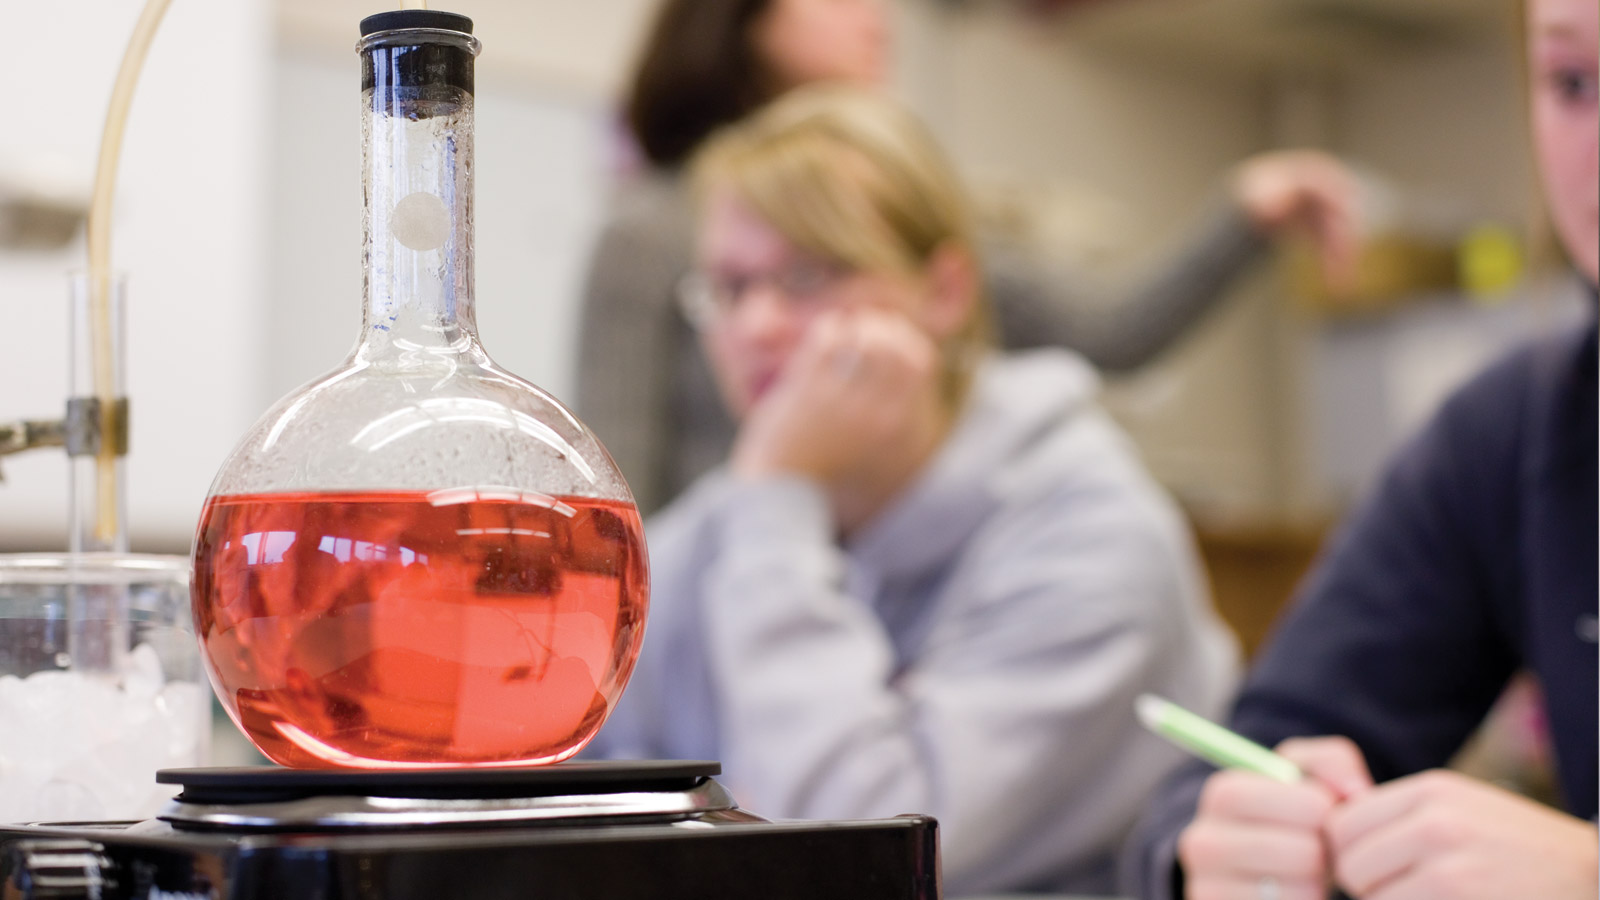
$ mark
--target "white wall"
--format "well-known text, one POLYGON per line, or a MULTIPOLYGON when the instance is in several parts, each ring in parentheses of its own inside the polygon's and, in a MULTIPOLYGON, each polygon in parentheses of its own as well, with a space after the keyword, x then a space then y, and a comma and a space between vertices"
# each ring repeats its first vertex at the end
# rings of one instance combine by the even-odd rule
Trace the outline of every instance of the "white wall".
MULTIPOLYGON (((1084 41, 1070 16, 1053 25, 1025 18, 1013 7, 980 5, 954 14, 930 4, 904 4, 899 82, 976 184, 992 186, 1009 181, 1069 227, 1055 229, 1067 238, 1054 252, 1084 264, 1084 278, 1115 284, 1161 256, 1219 190, 1230 165, 1265 146, 1270 124, 1264 82, 1234 68, 1175 63, 1158 54, 1107 50, 1084 41)), ((1220 516, 1263 516, 1284 479, 1272 371, 1276 297, 1267 278, 1242 280, 1226 302, 1156 365, 1109 385, 1107 402, 1143 449, 1147 464, 1194 509, 1220 516)))
POLYGON ((1529 198, 1536 192, 1519 51, 1509 29, 1420 52, 1378 60, 1345 74, 1329 109, 1341 150, 1381 171, 1401 187, 1412 217, 1422 226, 1437 223, 1458 233, 1466 227, 1488 219, 1521 228, 1534 210, 1529 198))
MULTIPOLYGON (((1488 29, 1460 39, 1376 59, 1344 72, 1326 102, 1327 119, 1338 150, 1385 179, 1383 223, 1421 235, 1457 239, 1475 225, 1490 223, 1531 235, 1537 208, 1521 63, 1508 9, 1488 29)), ((1570 323, 1583 307, 1569 278, 1536 273, 1506 298, 1475 304, 1458 295, 1430 295, 1377 321, 1324 323, 1303 348, 1309 376, 1300 424, 1307 437, 1303 473, 1334 503, 1343 506, 1366 494, 1390 454, 1427 420, 1445 397, 1509 347, 1570 323)))
MULTIPOLYGON (((135 546, 185 550, 213 472, 266 399, 260 376, 265 230, 264 177, 270 111, 268 0, 232 0, 226 3, 175 2, 156 40, 135 99, 122 158, 113 232, 114 265, 130 274, 128 388, 133 401, 128 517, 135 546)), ((114 75, 141 4, 112 0, 30 5, 27 39, 10 40, 0 59, 0 82, 7 84, 7 125, 0 129, 0 162, 25 170, 48 158, 80 177, 87 194, 114 75)), ((67 389, 66 272, 87 261, 81 238, 70 248, 48 253, 0 250, 0 419, 60 417, 67 389)), ((0 461, 8 481, 0 487, 0 548, 65 549, 67 465, 61 451, 38 451, 0 461)))
POLYGON ((1099 216, 1117 233, 1104 239, 1122 247, 1116 257, 1135 258, 1158 249, 1162 239, 1177 232, 1232 162, 1260 147, 1265 123, 1255 82, 1225 71, 1201 72, 1093 49, 1077 39, 1073 30, 1024 17, 1010 6, 980 5, 955 13, 928 2, 901 3, 896 80, 903 95, 928 119, 956 161, 979 187, 1010 180, 1038 197, 1055 192, 1099 216))
MULTIPOLYGON (((1463 19, 1438 39, 1394 44, 1366 43, 1336 65, 1291 65, 1265 49, 1242 60, 1210 52, 1211 36, 1168 33, 1162 16, 1182 10, 1206 16, 1198 1, 1099 4, 1030 36, 1015 17, 990 7, 953 17, 955 36, 919 61, 934 88, 922 102, 951 111, 936 119, 961 155, 983 162, 1008 158, 1048 182, 1077 178, 1088 184, 1083 198, 1112 197, 1106 222, 1122 245, 1155 249, 1229 160, 1276 145, 1315 144, 1334 150, 1386 182, 1390 226, 1453 239, 1477 222, 1526 227, 1532 186, 1515 47, 1504 16, 1474 1, 1444 15, 1463 19), (1130 40, 1106 41, 1096 16, 1117 17, 1130 40), (1173 40, 1195 52, 1173 53, 1173 40)), ((1211 522, 1257 524, 1337 513, 1365 489, 1389 452, 1450 389, 1510 344, 1563 318, 1571 304, 1536 285, 1520 292, 1503 311, 1478 309, 1453 296, 1354 327, 1299 313, 1266 266, 1165 359, 1110 386, 1109 400, 1156 472, 1197 515, 1211 522)), ((1269 38, 1279 20, 1256 0, 1210 0, 1211 26, 1269 38), (1238 25, 1228 10, 1256 18, 1238 25)), ((1121 262, 1139 264, 1150 257, 1137 251, 1121 262)))

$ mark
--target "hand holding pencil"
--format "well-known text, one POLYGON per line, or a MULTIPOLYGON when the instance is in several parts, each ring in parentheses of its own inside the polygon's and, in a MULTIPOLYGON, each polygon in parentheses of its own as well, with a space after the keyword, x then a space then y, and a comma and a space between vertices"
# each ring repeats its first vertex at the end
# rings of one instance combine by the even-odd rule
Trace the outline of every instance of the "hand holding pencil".
POLYGON ((1324 900, 1333 881, 1332 861, 1326 857, 1323 829, 1331 812, 1346 800, 1371 790, 1372 782, 1358 748, 1345 738, 1297 738, 1283 742, 1273 752, 1157 698, 1140 699, 1140 715, 1149 728, 1191 752, 1226 768, 1207 780, 1194 821, 1180 836, 1177 854, 1185 872, 1186 897, 1246 900, 1324 900))
POLYGON ((1275 752, 1163 700, 1148 696, 1139 698, 1136 711, 1148 728, 1179 746, 1224 768, 1206 781, 1193 822, 1179 836, 1178 851, 1188 900, 1325 900, 1333 884, 1360 900, 1501 900, 1526 897, 1544 900, 1595 900, 1600 894, 1600 833, 1593 824, 1451 771, 1425 771, 1375 786, 1356 744, 1342 737, 1295 738, 1280 743, 1275 752))

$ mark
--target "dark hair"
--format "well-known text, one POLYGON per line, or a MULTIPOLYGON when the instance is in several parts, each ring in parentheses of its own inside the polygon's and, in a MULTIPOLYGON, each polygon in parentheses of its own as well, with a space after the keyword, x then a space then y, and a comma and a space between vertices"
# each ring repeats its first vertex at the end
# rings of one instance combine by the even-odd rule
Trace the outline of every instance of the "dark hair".
POLYGON ((670 167, 681 165, 711 132, 744 116, 774 96, 773 80, 752 45, 749 34, 753 21, 768 8, 772 0, 666 0, 659 10, 636 67, 625 103, 626 121, 647 158, 656 165, 670 167))

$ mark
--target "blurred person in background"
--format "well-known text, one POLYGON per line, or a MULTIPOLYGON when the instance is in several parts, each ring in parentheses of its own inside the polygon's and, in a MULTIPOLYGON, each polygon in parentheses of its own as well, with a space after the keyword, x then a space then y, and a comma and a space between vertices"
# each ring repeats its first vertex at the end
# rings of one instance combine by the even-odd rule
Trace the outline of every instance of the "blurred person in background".
MULTIPOLYGON (((1295 785, 1193 763, 1164 786, 1128 848, 1125 889, 1144 900, 1314 900, 1334 886, 1360 900, 1593 900, 1600 891, 1600 837, 1597 833, 1597 558, 1596 325, 1592 311, 1584 325, 1514 352, 1457 393, 1394 461, 1378 490, 1321 562, 1248 679, 1231 717, 1231 727, 1293 759, 1309 777, 1295 785), (1530 670, 1541 686, 1565 812, 1440 767, 1459 749, 1518 670, 1530 670)), ((1527 0, 1526 12, 1532 128, 1548 211, 1571 261, 1593 296, 1600 270, 1600 188, 1597 184, 1597 32, 1600 9, 1593 0, 1527 0)))
MULTIPOLYGON (((681 174, 682 165, 714 129, 737 120, 793 87, 829 80, 880 87, 886 78, 890 48, 889 10, 884 0, 667 0, 659 9, 625 99, 626 121, 648 167, 623 183, 592 256, 582 303, 577 408, 618 462, 644 512, 658 508, 726 454, 735 426, 719 404, 713 380, 695 346, 694 328, 678 312, 672 297, 692 262, 692 214, 681 174)), ((1338 271, 1353 253, 1354 179, 1338 161, 1316 151, 1284 151, 1251 158, 1234 169, 1225 193, 1149 276, 1115 289, 1095 285, 1079 273, 1010 248, 986 247, 987 271, 1000 343, 1010 349, 1060 345, 1076 350, 1105 370, 1130 370, 1149 361, 1186 332, 1267 249, 1269 236, 1293 232, 1313 238, 1330 270, 1338 271)))
POLYGON ((729 788, 751 810, 770 817, 843 819, 927 812, 940 820, 944 881, 951 895, 1010 890, 1109 891, 1115 852, 1148 791, 1180 761, 1175 751, 1137 740, 1132 699, 1143 690, 1169 691, 1214 712, 1233 689, 1237 648, 1207 603, 1203 579, 1184 520, 1095 401, 1097 377, 1075 354, 1055 348, 1008 356, 990 351, 979 261, 957 179, 919 122, 879 94, 834 85, 796 91, 711 142, 696 167, 701 216, 696 273, 682 297, 739 431, 729 459, 649 522, 653 592, 650 630, 628 692, 592 745, 596 756, 721 759, 729 788))

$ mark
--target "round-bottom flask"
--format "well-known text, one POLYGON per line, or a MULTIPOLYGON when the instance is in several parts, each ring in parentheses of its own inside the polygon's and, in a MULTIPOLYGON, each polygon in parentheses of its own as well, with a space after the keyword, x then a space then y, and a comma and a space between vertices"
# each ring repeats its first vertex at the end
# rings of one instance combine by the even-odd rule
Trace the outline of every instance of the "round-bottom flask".
POLYGON ((594 435, 555 399, 496 366, 479 344, 472 312, 472 66, 478 47, 468 19, 443 12, 402 11, 370 17, 362 22, 366 295, 361 338, 344 365, 283 399, 250 430, 216 477, 199 524, 194 548, 193 615, 209 676, 227 712, 263 753, 284 765, 367 767, 537 764, 569 758, 596 733, 629 678, 642 635, 649 590, 641 522, 625 482, 594 435))

